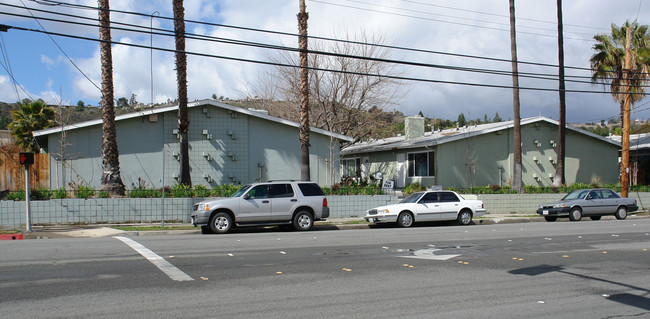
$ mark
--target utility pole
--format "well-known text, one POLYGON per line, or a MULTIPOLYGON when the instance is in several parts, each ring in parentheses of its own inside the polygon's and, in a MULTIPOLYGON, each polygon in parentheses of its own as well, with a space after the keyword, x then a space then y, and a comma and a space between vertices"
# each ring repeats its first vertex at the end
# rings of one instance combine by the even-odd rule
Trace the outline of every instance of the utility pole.
POLYGON ((310 148, 309 137, 310 133, 309 122, 309 97, 308 68, 308 50, 307 27, 308 14, 306 10, 305 0, 299 0, 300 11, 297 16, 298 20, 299 32, 300 67, 300 128, 299 137, 301 144, 301 180, 310 180, 309 146, 310 148))
POLYGON ((559 187, 565 183, 565 158, 566 126, 566 120, 565 75, 564 59, 563 34, 562 0, 557 0, 558 33, 558 49, 559 71, 559 131, 557 157, 557 164, 555 176, 553 182, 553 186, 559 187))
POLYGON ((626 35, 625 57, 624 74, 624 83, 626 90, 624 102, 623 113, 622 143, 621 166, 621 197, 628 197, 629 179, 629 145, 630 123, 631 93, 631 80, 630 82, 631 74, 631 55, 630 51, 631 33, 631 28, 627 26, 626 35))
POLYGON ((514 142, 513 153, 513 159, 514 163, 513 167, 512 184, 512 189, 521 192, 523 187, 522 174, 522 162, 521 139, 520 114, 520 102, 518 74, 518 66, 515 23, 515 5, 514 0, 509 0, 510 22, 510 29, 512 65, 513 97, 514 129, 513 127, 514 134, 513 138, 514 142))

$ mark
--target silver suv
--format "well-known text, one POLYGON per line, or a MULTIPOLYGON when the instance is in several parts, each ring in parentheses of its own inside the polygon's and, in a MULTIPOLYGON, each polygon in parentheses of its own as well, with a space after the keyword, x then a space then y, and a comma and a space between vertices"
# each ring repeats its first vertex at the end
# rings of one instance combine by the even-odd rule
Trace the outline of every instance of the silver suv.
POLYGON ((292 225, 297 230, 301 231, 308 230, 313 226, 313 222, 329 217, 329 209, 327 205, 327 200, 322 190, 316 183, 303 181, 268 181, 270 182, 248 184, 243 186, 229 198, 216 199, 203 201, 195 204, 191 215, 192 225, 201 227, 203 233, 228 233, 233 226, 292 225))

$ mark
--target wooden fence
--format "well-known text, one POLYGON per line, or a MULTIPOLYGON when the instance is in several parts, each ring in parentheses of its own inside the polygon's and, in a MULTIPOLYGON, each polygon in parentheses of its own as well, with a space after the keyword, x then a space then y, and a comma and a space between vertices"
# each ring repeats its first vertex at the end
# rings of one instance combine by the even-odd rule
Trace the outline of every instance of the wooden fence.
MULTIPOLYGON (((0 191, 5 190, 9 190, 11 191, 25 188, 25 167, 19 164, 19 157, 18 153, 8 153, 0 152, 0 191)), ((30 189, 36 189, 40 187, 49 187, 49 163, 48 154, 35 154, 34 165, 30 166, 30 189)))

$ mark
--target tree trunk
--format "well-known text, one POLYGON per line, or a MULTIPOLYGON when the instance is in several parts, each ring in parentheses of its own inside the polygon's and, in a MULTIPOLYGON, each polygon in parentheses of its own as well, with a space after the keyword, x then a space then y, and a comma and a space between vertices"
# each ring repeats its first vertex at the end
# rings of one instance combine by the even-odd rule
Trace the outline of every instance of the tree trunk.
POLYGON ((113 85, 113 76, 110 25, 109 0, 98 0, 99 12, 100 34, 100 48, 102 80, 102 98, 101 102, 102 108, 102 165, 103 169, 101 181, 103 190, 114 196, 121 196, 125 194, 125 187, 121 179, 119 164, 119 155, 116 138, 113 85))
POLYGON ((555 177, 552 184, 557 187, 565 184, 565 148, 566 126, 566 110, 565 87, 564 53, 563 42, 563 29, 562 6, 562 0, 557 0, 558 32, 558 47, 559 69, 559 131, 557 155, 557 163, 555 177))
POLYGON ((176 54, 177 85, 178 91, 178 129, 180 137, 180 184, 190 186, 192 185, 190 173, 189 158, 189 141, 188 132, 189 124, 188 109, 187 86, 187 59, 185 51, 185 38, 184 9, 183 0, 173 0, 174 21, 176 54))
POLYGON ((623 106, 622 140, 621 162, 622 166, 620 184, 621 182, 621 197, 628 197, 629 181, 629 146, 630 124, 630 118, 631 102, 632 98, 631 93, 632 88, 631 85, 631 54, 630 50, 631 44, 631 30, 629 26, 626 31, 625 61, 624 70, 624 85, 626 85, 625 92, 625 96, 623 106))
POLYGON ((515 22, 515 11, 514 0, 509 0, 510 10, 510 30, 511 48, 513 80, 513 100, 514 122, 514 137, 513 160, 514 160, 512 182, 512 188, 517 191, 522 191, 522 169, 521 146, 520 108, 519 90, 518 71, 516 39, 515 22))
POLYGON ((307 30, 307 26, 308 14, 306 10, 305 0, 300 0, 300 13, 298 14, 299 36, 300 62, 301 69, 300 70, 300 128, 299 137, 301 144, 301 180, 310 180, 310 171, 309 154, 310 142, 309 111, 309 102, 308 63, 308 55, 307 51, 308 47, 307 30))

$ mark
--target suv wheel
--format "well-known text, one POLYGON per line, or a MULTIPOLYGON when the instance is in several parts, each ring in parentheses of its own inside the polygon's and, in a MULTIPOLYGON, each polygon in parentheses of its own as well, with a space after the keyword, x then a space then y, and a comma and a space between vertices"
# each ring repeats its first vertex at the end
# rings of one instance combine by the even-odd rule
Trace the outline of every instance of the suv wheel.
POLYGON ((293 220, 293 225, 296 230, 301 231, 305 231, 311 229, 313 225, 313 218, 311 213, 306 211, 299 211, 295 216, 293 220))
POLYGON ((215 233, 220 234, 229 232, 232 227, 233 223, 231 216, 226 213, 219 213, 214 215, 210 222, 210 229, 215 233))

